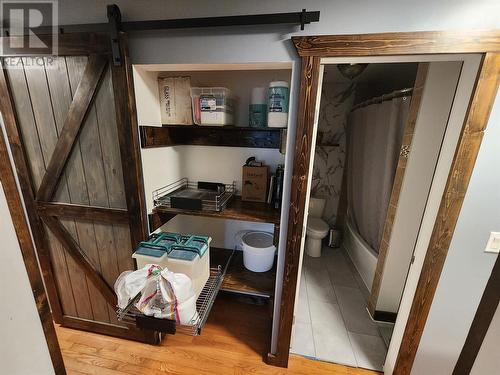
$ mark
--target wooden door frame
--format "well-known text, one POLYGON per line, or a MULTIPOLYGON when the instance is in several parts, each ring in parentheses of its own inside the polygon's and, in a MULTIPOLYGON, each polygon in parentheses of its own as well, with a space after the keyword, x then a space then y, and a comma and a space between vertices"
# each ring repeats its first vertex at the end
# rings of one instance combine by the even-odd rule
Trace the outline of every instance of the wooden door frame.
MULTIPOLYGON (((78 245, 55 217, 74 218, 90 218, 94 221, 106 223, 126 223, 130 224, 131 248, 135 247, 137 243, 147 238, 148 233, 139 138, 133 93, 131 66, 128 60, 120 66, 113 65, 110 38, 108 34, 90 33, 59 34, 58 41, 58 56, 90 56, 103 56, 111 68, 113 90, 116 94, 114 100, 119 138, 127 210, 110 209, 70 204, 48 202, 56 188, 50 178, 43 181, 38 193, 34 191, 11 91, 4 67, 0 68, 0 106, 18 180, 33 238, 52 314, 44 314, 44 306, 37 304, 43 327, 52 324, 52 320, 64 326, 153 343, 157 343, 158 337, 154 332, 144 332, 137 329, 116 326, 63 315, 62 308, 51 262, 46 231, 43 226, 43 221, 83 268, 87 275, 91 277, 108 301, 115 301, 116 297, 111 287, 98 275, 91 275, 92 265, 78 245)), ((47 172, 51 171, 53 179, 59 177, 69 154, 68 148, 61 146, 60 162, 56 159, 50 163, 47 172)), ((33 56, 29 49, 14 54, 7 48, 2 51, 1 57, 12 57, 33 56)), ((125 33, 119 33, 119 41, 122 54, 128 59, 127 42, 125 33)), ((10 207, 12 218, 24 215, 21 205, 10 207)), ((5 46, 11 45, 5 39, 14 39, 18 37, 0 37, 0 43, 5 46)), ((31 251, 25 242, 19 241, 23 253, 31 251)), ((78 130, 67 136, 68 141, 74 143, 78 130)), ((40 35, 41 39, 50 38, 50 35, 40 35)), ((85 114, 78 121, 83 121, 85 114)), ((30 265, 25 261, 26 267, 30 265)))
POLYGON ((293 37, 292 40, 302 61, 300 94, 292 177, 291 195, 280 314, 279 322, 277 352, 268 354, 268 363, 285 367, 288 363, 301 244, 309 170, 311 166, 311 151, 321 58, 332 57, 369 57, 378 56, 475 53, 483 56, 466 116, 457 145, 438 213, 426 254, 397 358, 393 374, 401 375, 410 373, 452 237, 490 113, 496 96, 500 72, 500 30, 487 31, 437 32, 382 33, 376 34, 340 35, 293 37))

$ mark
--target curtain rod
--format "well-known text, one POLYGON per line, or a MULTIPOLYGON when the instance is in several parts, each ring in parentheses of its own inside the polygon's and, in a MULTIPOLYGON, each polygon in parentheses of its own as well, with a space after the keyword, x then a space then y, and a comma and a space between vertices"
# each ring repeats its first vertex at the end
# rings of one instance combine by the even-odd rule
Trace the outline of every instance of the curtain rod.
POLYGON ((351 111, 353 111, 360 108, 365 107, 372 104, 381 103, 385 101, 400 97, 411 96, 411 94, 413 90, 413 88, 405 88, 403 89, 394 91, 388 94, 384 94, 380 96, 370 99, 364 101, 352 107, 351 111))

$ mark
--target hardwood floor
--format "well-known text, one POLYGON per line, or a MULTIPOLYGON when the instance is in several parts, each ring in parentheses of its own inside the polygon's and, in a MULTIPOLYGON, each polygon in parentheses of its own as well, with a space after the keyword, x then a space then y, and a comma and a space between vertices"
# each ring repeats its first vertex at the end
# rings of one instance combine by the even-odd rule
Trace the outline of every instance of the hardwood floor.
POLYGON ((267 343, 270 326, 269 306, 244 303, 233 296, 219 294, 209 319, 201 335, 196 337, 182 335, 168 336, 159 347, 61 327, 56 329, 68 374, 190 374, 287 374, 372 375, 376 372, 310 360, 297 356, 291 356, 288 369, 277 368, 265 364, 262 359, 267 349, 267 343))

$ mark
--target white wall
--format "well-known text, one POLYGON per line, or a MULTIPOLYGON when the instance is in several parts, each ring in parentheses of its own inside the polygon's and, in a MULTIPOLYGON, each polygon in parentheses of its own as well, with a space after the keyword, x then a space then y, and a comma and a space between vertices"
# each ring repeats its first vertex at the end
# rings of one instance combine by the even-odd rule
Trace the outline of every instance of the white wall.
MULTIPOLYGON (((1 219, 0 232, 1 243, 0 248, 1 257, 0 266, 0 300, 2 304, 0 311, 0 373, 12 375, 38 374, 45 375, 54 373, 50 356, 26 270, 8 208, 3 188, 0 183, 0 215, 1 219)), ((0 137, 3 135, 0 127, 0 137)))
POLYGON ((420 375, 429 374, 430 368, 434 374, 451 374, 464 343, 478 305, 497 256, 498 255, 484 252, 490 231, 500 231, 500 175, 497 170, 500 162, 500 101, 498 95, 489 121, 464 202, 446 260, 413 367, 412 375, 420 375))
POLYGON ((470 373, 470 375, 476 375, 493 374, 500 369, 500 357, 498 354, 498 350, 500 347, 500 308, 497 306, 496 312, 490 325, 470 373))
POLYGON ((241 193, 242 167, 249 156, 257 156, 257 160, 263 161, 269 166, 271 171, 275 171, 277 165, 284 163, 284 156, 278 150, 245 148, 198 146, 175 146, 173 147, 143 149, 141 153, 142 157, 147 209, 150 213, 153 206, 152 194, 154 190, 185 177, 194 181, 214 181, 229 184, 236 182, 237 191, 241 193))

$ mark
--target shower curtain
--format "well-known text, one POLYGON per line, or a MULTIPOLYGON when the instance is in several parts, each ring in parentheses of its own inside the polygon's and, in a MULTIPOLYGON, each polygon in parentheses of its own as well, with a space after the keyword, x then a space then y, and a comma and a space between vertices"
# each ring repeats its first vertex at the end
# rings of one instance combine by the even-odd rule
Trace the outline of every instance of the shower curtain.
POLYGON ((362 237, 374 251, 378 253, 393 184, 405 124, 409 110, 410 96, 396 98, 356 109, 349 114, 347 130, 348 138, 348 163, 347 167, 348 185, 348 215, 362 237))

